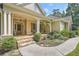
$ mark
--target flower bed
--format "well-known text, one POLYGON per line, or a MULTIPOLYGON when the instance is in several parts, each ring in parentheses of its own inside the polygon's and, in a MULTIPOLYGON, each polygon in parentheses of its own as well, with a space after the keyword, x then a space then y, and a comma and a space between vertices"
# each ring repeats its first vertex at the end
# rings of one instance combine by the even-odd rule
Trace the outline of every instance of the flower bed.
MULTIPOLYGON (((77 31, 69 31, 65 29, 60 32, 51 32, 46 35, 45 35, 42 39, 40 35, 38 35, 39 39, 37 38, 35 38, 39 41, 38 42, 36 41, 37 44, 41 46, 47 47, 56 46, 64 42, 70 38, 71 38, 75 37, 79 35, 79 32, 77 31)), ((35 35, 34 37, 36 37, 35 35)))

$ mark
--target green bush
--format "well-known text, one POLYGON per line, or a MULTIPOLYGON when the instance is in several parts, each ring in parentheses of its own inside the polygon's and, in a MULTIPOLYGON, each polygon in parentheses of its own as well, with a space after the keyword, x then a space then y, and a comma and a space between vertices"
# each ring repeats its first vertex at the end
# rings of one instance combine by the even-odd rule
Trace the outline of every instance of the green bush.
POLYGON ((69 35, 69 39, 70 38, 76 37, 76 32, 74 31, 70 31, 69 35))
POLYGON ((54 38, 55 39, 59 39, 57 38, 61 37, 61 34, 57 32, 56 32, 53 34, 54 38))
POLYGON ((54 35, 53 37, 54 32, 50 32, 47 34, 47 38, 52 40, 53 38, 54 40, 54 35))
POLYGON ((62 36, 63 35, 64 37, 68 37, 69 39, 70 33, 68 30, 65 29, 60 32, 62 36))
POLYGON ((7 37, 4 37, 2 40, 2 48, 6 50, 10 50, 13 49, 17 47, 16 43, 16 39, 13 37, 9 37, 11 36, 7 37))
POLYGON ((64 39, 64 36, 62 35, 58 32, 53 32, 52 34, 48 34, 47 37, 48 38, 52 40, 53 39, 64 39))
POLYGON ((78 35, 79 37, 79 29, 77 30, 75 30, 76 35, 78 35))
POLYGON ((47 34, 47 38, 52 40, 53 38, 54 40, 57 34, 57 32, 51 32, 47 34))
POLYGON ((39 42, 41 37, 41 33, 35 33, 33 39, 35 40, 33 41, 39 42))
POLYGON ((48 35, 53 35, 55 33, 53 32, 49 32, 48 35))
POLYGON ((51 40, 55 38, 54 37, 53 35, 49 35, 48 33, 47 38, 51 40))

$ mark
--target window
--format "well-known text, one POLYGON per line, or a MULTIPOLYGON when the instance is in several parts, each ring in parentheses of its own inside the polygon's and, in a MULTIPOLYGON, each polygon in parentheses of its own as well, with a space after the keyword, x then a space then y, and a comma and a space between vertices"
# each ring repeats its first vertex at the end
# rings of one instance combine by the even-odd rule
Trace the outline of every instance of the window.
POLYGON ((21 31, 21 24, 17 24, 17 30, 20 31, 21 31))

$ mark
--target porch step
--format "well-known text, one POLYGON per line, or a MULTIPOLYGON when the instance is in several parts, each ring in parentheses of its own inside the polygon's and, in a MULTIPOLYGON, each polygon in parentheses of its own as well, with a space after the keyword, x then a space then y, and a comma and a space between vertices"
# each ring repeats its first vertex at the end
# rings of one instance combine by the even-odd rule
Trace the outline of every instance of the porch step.
POLYGON ((29 42, 34 40, 31 38, 27 39, 23 38, 25 39, 17 40, 18 43, 24 43, 29 42))
POLYGON ((27 39, 32 38, 34 36, 23 36, 19 37, 14 37, 18 39, 16 40, 27 39))
POLYGON ((30 44, 34 44, 34 41, 29 41, 31 42, 21 43, 23 44, 18 44, 19 49, 20 47, 24 47, 30 45, 30 44))
POLYGON ((33 39, 31 38, 34 36, 28 36, 30 37, 26 36, 27 37, 23 36, 25 37, 16 37, 19 49, 21 47, 23 47, 34 43, 33 39))

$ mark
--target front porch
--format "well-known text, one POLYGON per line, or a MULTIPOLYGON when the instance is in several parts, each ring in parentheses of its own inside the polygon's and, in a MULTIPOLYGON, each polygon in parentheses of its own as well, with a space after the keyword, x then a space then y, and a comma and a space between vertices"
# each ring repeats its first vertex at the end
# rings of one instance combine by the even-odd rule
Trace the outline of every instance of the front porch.
POLYGON ((0 11, 0 23, 1 21, 0 26, 0 35, 5 36, 11 35, 16 36, 20 35, 18 36, 25 35, 32 35, 37 32, 39 32, 43 34, 50 33, 48 32, 60 31, 66 28, 66 29, 70 30, 69 26, 70 28, 70 24, 68 22, 64 22, 64 19, 63 21, 60 19, 55 20, 57 19, 50 19, 50 18, 37 14, 39 15, 35 14, 37 15, 33 14, 30 14, 30 12, 27 13, 26 11, 28 10, 24 11, 24 10, 13 9, 15 8, 11 9, 5 8, 8 10, 0 11), (66 23, 66 27, 65 25, 66 23))
POLYGON ((41 32, 43 34, 50 32, 51 32, 50 23, 47 24, 48 20, 45 20, 43 23, 43 20, 38 18, 34 18, 30 16, 23 14, 19 12, 15 13, 17 12, 11 12, 13 13, 9 12, 4 12, 0 14, 1 16, 1 21, 0 19, 1 23, 1 27, 0 25, 1 29, 1 32, 0 32, 2 36, 11 35, 16 36, 20 35, 18 36, 25 35, 32 35, 36 32, 41 32), (46 23, 46 21, 47 21, 47 22, 46 23), (7 24, 7 25, 6 26, 6 24, 7 24))
POLYGON ((15 13, 12 13, 13 23, 13 35, 16 35, 14 36, 19 35, 32 35, 36 32, 41 32, 39 33, 45 34, 49 32, 51 32, 50 28, 51 30, 50 25, 48 22, 47 24, 48 20, 44 20, 37 18, 39 19, 31 18, 33 17, 28 17, 26 16, 28 15, 24 16, 21 14, 19 15, 15 13), (46 21, 47 21, 47 22, 46 23, 46 21))

